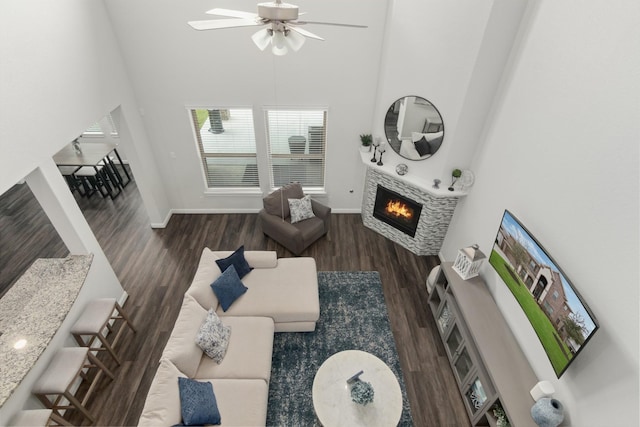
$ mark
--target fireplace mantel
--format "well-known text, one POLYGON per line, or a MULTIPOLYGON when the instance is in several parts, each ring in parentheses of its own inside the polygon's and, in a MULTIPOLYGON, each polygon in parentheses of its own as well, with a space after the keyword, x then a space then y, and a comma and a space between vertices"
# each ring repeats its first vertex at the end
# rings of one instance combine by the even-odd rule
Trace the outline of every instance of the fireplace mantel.
POLYGON ((384 236, 401 245, 417 255, 438 255, 459 198, 467 194, 461 191, 449 191, 445 188, 433 189, 431 185, 421 186, 417 184, 420 180, 404 178, 392 173, 387 168, 372 164, 367 166, 366 178, 361 213, 364 225, 384 236), (422 209, 415 236, 412 237, 373 216, 378 184, 422 204, 422 209))
MULTIPOLYGON (((447 190, 451 182, 441 182, 438 189, 433 188, 433 182, 418 176, 411 172, 411 169, 417 162, 408 162, 410 167, 409 171, 406 175, 400 176, 395 171, 397 164, 390 161, 385 162, 382 166, 378 166, 376 163, 370 162, 372 152, 362 152, 361 150, 360 155, 362 162, 368 169, 371 168, 388 175, 399 181, 412 185, 433 196, 438 197, 455 197, 459 198, 467 195, 467 191, 462 191, 458 189, 451 191, 447 190)), ((419 161, 416 165, 420 165, 419 161)))

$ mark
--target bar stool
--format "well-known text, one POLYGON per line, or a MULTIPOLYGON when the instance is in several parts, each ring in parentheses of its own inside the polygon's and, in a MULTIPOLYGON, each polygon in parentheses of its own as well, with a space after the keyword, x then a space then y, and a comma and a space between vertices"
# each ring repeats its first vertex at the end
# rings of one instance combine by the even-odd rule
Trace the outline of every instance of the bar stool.
MULTIPOLYGON (((123 174, 120 173, 116 164, 115 160, 116 156, 110 154, 104 158, 97 164, 104 166, 109 178, 113 180, 113 185, 122 189, 128 185, 131 179, 131 178, 126 169, 125 165, 121 163, 121 160, 119 160, 123 173, 123 174), (124 180, 123 175, 127 176, 127 181, 124 180)), ((121 159, 115 150, 114 150, 118 158, 121 159)))
POLYGON ((78 191, 81 196, 85 196, 86 194, 81 184, 82 184, 80 180, 74 175, 76 171, 81 168, 78 166, 58 166, 59 170, 67 182, 69 187, 71 191, 78 191))
POLYGON ((58 350, 45 372, 34 385, 32 392, 43 404, 55 414, 62 417, 60 410, 75 409, 81 412, 92 423, 96 420, 85 406, 103 373, 113 379, 113 375, 86 347, 70 347, 58 350), (75 386, 78 379, 89 381, 89 387, 80 401, 71 390, 75 386), (91 368, 99 369, 91 379, 89 374, 91 368))
POLYGON ((73 425, 50 409, 34 409, 32 410, 25 410, 21 411, 12 418, 10 425, 13 426, 28 426, 32 427, 39 426, 69 426, 73 425))
POLYGON ((108 196, 113 199, 120 194, 121 190, 116 184, 115 179, 107 168, 103 165, 99 165, 95 166, 84 166, 77 170, 74 174, 76 178, 83 180, 83 184, 94 191, 88 194, 89 196, 98 190, 102 196, 106 198, 108 196))
POLYGON ((119 358, 115 353, 114 349, 122 334, 127 324, 135 334, 136 330, 132 324, 128 316, 121 306, 117 302, 115 298, 103 298, 90 301, 86 306, 80 316, 71 329, 71 333, 74 337, 80 346, 89 348, 95 351, 106 351, 111 355, 119 366, 121 363, 119 358), (109 335, 114 336, 110 343, 107 339, 109 335), (116 329, 116 323, 118 320, 122 321, 116 329), (102 345, 95 345, 98 340, 102 345), (106 336, 103 332, 108 332, 106 336))
MULTIPOLYGON (((127 186, 131 180, 131 177, 117 149, 114 148, 113 153, 116 157, 121 167, 123 172, 127 179, 127 181, 122 181, 123 188, 127 186)), ((113 161, 114 161, 113 156, 109 155, 108 157, 113 161)))
POLYGON ((84 166, 79 168, 74 172, 73 176, 83 188, 82 196, 91 197, 95 192, 99 192, 103 197, 107 197, 109 194, 107 190, 101 185, 101 178, 99 175, 100 169, 88 166, 84 166))

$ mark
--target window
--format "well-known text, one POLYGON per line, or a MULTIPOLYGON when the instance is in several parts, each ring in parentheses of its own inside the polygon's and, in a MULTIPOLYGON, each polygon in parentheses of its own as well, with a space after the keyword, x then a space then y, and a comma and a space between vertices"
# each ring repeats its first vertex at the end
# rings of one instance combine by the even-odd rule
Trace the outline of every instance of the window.
POLYGON ((270 109, 265 111, 267 131, 267 144, 269 159, 271 187, 275 188, 280 187, 294 181, 300 182, 305 190, 324 190, 325 153, 326 139, 326 125, 327 113, 326 109, 318 110, 280 110, 270 109))
POLYGON ((99 122, 97 122, 93 124, 83 132, 82 136, 84 137, 99 136, 104 136, 104 134, 101 127, 99 122))
POLYGON ((111 114, 109 114, 99 121, 93 124, 82 133, 82 137, 105 137, 105 129, 109 131, 109 135, 112 137, 118 137, 118 132, 111 114))
POLYGON ((191 109, 190 111, 207 185, 209 189, 224 188, 254 188, 259 187, 256 153, 256 148, 252 108, 236 109, 191 109))

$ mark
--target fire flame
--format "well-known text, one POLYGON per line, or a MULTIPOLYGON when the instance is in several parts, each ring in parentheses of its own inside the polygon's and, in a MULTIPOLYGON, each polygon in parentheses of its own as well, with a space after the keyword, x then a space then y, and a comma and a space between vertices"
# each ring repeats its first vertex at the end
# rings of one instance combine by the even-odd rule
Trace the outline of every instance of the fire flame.
POLYGON ((385 209, 386 213, 397 217, 401 217, 407 220, 413 218, 413 210, 411 209, 405 204, 400 201, 395 200, 389 200, 387 204, 385 209))

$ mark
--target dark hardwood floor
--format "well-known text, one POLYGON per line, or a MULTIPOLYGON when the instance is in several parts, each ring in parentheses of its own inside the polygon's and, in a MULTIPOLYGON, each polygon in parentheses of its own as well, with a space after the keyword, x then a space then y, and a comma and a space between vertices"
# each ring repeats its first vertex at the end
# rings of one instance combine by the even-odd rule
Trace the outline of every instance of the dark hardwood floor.
POLYGON ((70 253, 26 184, 16 185, 0 196, 0 297, 16 281, 37 258, 46 257, 64 257, 70 253))
MULTIPOLYGON (((243 244, 250 250, 276 250, 280 258, 293 255, 261 233, 256 214, 204 215, 174 215, 165 229, 151 229, 134 181, 115 201, 94 196, 88 199, 76 197, 80 207, 129 297, 125 307, 138 329, 137 335, 127 331, 117 349, 124 362, 117 368, 109 358, 104 358, 106 364, 115 371, 115 381, 104 380, 87 406, 97 415, 97 425, 136 425, 161 354, 179 310, 183 294, 191 282, 203 247, 232 250, 243 244)), ((331 232, 301 255, 315 257, 319 271, 345 271, 376 270, 380 272, 390 319, 400 358, 415 426, 466 426, 469 422, 433 318, 428 310, 425 280, 429 270, 438 263, 437 257, 420 257, 363 226, 360 215, 333 214, 331 232)), ((9 285, 38 257, 63 257, 68 252, 26 185, 18 185, 0 197, 0 290, 9 285)), ((82 419, 72 415, 73 423, 81 423, 82 419)))

